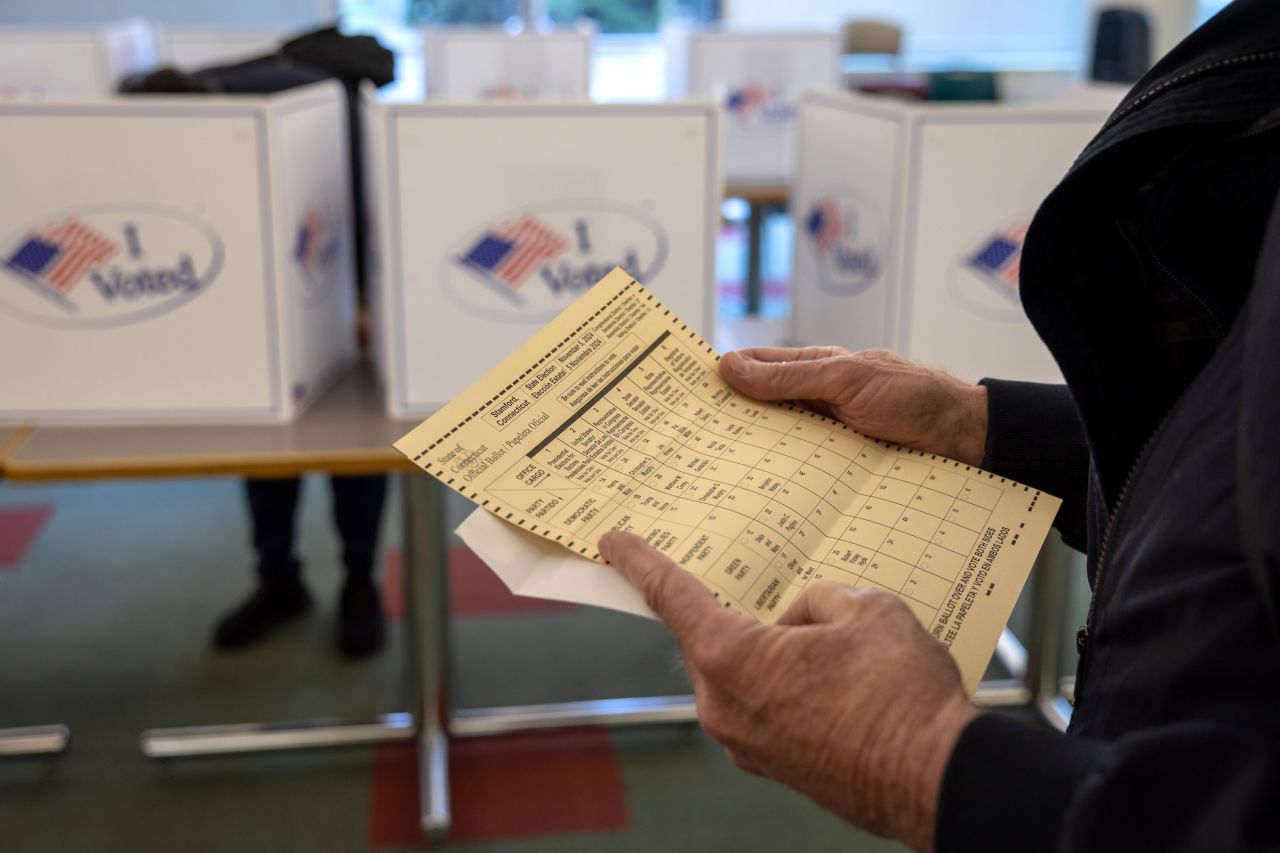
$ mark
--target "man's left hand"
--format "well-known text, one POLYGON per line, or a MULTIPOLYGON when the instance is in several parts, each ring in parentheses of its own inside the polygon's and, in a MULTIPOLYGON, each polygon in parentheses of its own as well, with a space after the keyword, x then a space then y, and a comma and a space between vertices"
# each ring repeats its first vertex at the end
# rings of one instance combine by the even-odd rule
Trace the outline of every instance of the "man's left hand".
POLYGON ((773 627, 724 609, 698 580, 634 535, 612 531, 599 540, 600 553, 632 582, 679 640, 693 686, 701 725, 739 767, 784 783, 866 830, 903 841, 918 850, 931 850, 938 797, 945 765, 960 733, 976 712, 964 695, 958 670, 942 646, 925 632, 909 609, 889 593, 819 583, 808 588, 773 627))

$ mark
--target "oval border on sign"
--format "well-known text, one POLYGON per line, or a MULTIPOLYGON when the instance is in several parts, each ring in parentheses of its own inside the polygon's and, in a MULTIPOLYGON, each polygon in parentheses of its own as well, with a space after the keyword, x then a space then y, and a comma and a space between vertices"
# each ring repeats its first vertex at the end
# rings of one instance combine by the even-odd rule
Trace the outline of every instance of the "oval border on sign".
MULTIPOLYGON (((589 211, 593 209, 627 216, 643 224, 656 238, 657 249, 653 261, 638 279, 648 287, 653 277, 665 266, 669 253, 669 238, 657 219, 647 212, 623 203, 604 200, 566 199, 507 209, 501 216, 511 216, 569 208, 589 211)), ((573 300, 568 301, 553 311, 530 312, 525 314, 501 312, 475 306, 452 287, 454 258, 448 254, 442 260, 440 268, 446 296, 462 310, 484 319, 508 323, 525 323, 531 321, 548 321, 562 312, 573 300)), ((461 231, 463 235, 477 233, 484 225, 477 225, 461 231)), ((466 238, 459 238, 455 242, 461 242, 466 238)))

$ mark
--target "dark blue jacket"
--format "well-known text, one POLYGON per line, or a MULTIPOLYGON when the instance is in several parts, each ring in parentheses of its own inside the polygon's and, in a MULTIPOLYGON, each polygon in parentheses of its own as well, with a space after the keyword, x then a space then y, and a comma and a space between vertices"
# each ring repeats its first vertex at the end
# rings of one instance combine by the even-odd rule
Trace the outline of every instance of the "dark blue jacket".
POLYGON ((1021 278, 1024 309, 1063 370, 1066 387, 989 381, 990 423, 984 467, 1064 497, 1057 525, 1069 543, 1086 551, 1094 597, 1082 645, 1070 737, 984 714, 966 728, 947 767, 936 830, 938 850, 1026 851, 1280 851, 1280 205, 1280 2, 1237 0, 1160 62, 1131 92, 1038 212, 1025 243, 1021 278))
POLYGON ((127 94, 163 93, 168 94, 271 94, 329 79, 338 79, 346 88, 348 113, 347 134, 350 153, 357 291, 363 302, 368 275, 367 222, 358 87, 366 79, 379 88, 395 80, 394 54, 371 36, 345 36, 334 26, 299 34, 283 42, 277 50, 269 54, 228 65, 218 65, 195 70, 164 67, 154 71, 125 78, 120 85, 121 92, 127 94))

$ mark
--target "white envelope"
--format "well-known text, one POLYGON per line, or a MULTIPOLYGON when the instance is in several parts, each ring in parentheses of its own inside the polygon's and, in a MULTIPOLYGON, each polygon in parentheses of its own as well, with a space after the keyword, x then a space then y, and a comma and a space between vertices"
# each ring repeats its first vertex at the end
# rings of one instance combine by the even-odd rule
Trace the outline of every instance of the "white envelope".
POLYGON ((657 617, 646 604, 641 594, 616 570, 576 555, 551 541, 530 533, 496 517, 484 509, 476 508, 455 531, 462 541, 494 571, 511 592, 517 595, 603 607, 652 619, 657 617))

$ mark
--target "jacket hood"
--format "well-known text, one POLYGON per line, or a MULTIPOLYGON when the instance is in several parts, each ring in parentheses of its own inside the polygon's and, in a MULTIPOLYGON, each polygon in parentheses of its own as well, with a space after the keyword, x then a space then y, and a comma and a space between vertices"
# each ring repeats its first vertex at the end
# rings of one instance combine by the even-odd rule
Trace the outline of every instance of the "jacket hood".
POLYGON ((1247 139, 1248 127, 1280 106, 1280 5, 1271 0, 1237 0, 1181 43, 1138 82, 1038 210, 1027 235, 1022 261, 1022 302, 1028 317, 1055 357, 1080 409, 1105 504, 1114 504, 1130 466, 1156 425, 1229 327, 1247 292, 1267 216, 1275 195, 1275 140, 1247 139), (1164 311, 1178 301, 1184 315, 1169 317, 1164 311), (1111 416, 1117 409, 1135 413, 1124 422, 1111 416), (1170 343, 1179 333, 1189 340, 1170 343))

